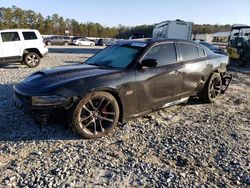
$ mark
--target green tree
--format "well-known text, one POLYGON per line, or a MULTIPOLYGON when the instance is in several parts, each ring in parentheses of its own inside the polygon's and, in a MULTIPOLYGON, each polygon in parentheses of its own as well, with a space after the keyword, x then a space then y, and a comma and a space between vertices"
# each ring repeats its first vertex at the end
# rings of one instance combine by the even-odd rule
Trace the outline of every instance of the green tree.
MULTIPOLYGON (((87 23, 81 23, 74 19, 65 19, 56 13, 51 16, 43 17, 41 13, 37 13, 31 10, 24 10, 20 8, 14 6, 10 8, 0 7, 0 29, 17 28, 31 28, 38 29, 42 34, 55 35, 64 35, 66 30, 68 30, 70 35, 84 36, 95 37, 105 37, 128 38, 135 33, 139 33, 144 35, 151 38, 152 34, 154 25, 141 25, 133 27, 124 26, 120 24, 116 27, 105 27, 98 23, 89 22, 87 23)), ((230 31, 232 25, 221 25, 217 24, 213 25, 207 24, 195 24, 193 28, 193 33, 202 34, 206 34, 218 32, 223 31, 230 31)))

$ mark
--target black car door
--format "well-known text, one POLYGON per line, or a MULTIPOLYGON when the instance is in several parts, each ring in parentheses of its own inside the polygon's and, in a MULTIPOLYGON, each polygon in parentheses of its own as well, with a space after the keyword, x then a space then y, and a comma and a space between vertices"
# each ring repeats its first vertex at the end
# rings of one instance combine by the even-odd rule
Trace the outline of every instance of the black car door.
POLYGON ((182 42, 178 42, 178 48, 180 56, 180 58, 183 64, 183 69, 182 67, 181 71, 183 74, 183 80, 181 90, 181 97, 183 98, 191 96, 196 95, 203 85, 205 80, 207 76, 206 75, 211 72, 211 65, 207 59, 206 56, 206 52, 203 48, 192 43, 193 44, 182 42))
POLYGON ((175 44, 173 43, 161 43, 163 44, 158 44, 152 47, 145 55, 142 60, 149 59, 156 59, 158 63, 157 67, 144 68, 138 71, 137 72, 136 78, 138 85, 138 99, 142 102, 138 103, 138 110, 157 109, 162 107, 168 103, 179 99, 179 94, 181 90, 182 75, 180 71, 182 64, 176 61, 177 58, 175 44))

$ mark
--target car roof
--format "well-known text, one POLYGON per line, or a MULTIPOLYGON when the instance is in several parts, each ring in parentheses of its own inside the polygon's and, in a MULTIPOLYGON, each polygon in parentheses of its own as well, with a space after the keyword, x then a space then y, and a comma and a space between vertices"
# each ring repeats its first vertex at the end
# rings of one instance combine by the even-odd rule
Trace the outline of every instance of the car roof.
POLYGON ((141 39, 136 39, 121 41, 123 44, 141 43, 143 43, 148 45, 160 43, 171 42, 181 42, 197 45, 201 45, 196 43, 196 42, 190 40, 174 39, 159 39, 147 38, 143 38, 141 39))
POLYGON ((236 24, 232 26, 232 29, 237 29, 250 28, 250 26, 242 24, 236 24))
POLYGON ((20 31, 39 31, 35 29, 3 29, 5 30, 0 30, 0 32, 7 32, 20 31))

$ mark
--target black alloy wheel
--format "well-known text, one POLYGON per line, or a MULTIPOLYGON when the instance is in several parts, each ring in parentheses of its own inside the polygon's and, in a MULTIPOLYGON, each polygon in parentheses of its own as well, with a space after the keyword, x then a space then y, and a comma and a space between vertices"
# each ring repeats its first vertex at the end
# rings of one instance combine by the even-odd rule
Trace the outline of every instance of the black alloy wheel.
POLYGON ((79 101, 72 113, 72 124, 75 129, 79 134, 85 138, 96 138, 101 137, 107 134, 117 125, 119 117, 119 106, 117 102, 114 97, 110 94, 106 92, 95 92, 89 94, 79 101))
POLYGON ((203 90, 199 95, 199 98, 203 101, 209 103, 214 102, 218 97, 221 93, 222 87, 222 80, 220 74, 217 73, 213 73, 206 84, 203 90))
POLYGON ((209 86, 209 97, 211 100, 215 100, 219 95, 221 92, 222 85, 222 81, 220 76, 221 75, 217 74, 215 75, 214 75, 210 81, 209 86))

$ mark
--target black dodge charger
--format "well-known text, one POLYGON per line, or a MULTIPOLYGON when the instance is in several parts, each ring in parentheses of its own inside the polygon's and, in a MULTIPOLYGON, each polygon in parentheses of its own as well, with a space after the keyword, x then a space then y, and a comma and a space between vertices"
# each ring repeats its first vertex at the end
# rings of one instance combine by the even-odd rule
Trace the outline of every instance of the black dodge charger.
POLYGON ((186 102, 190 97, 197 96, 204 102, 212 102, 216 100, 219 95, 225 91, 229 84, 231 79, 226 73, 226 67, 228 63, 228 57, 224 55, 216 54, 211 51, 207 48, 194 42, 182 40, 146 40, 144 41, 126 41, 106 48, 87 60, 84 64, 73 66, 65 66, 42 70, 31 75, 14 86, 15 94, 15 103, 17 107, 23 110, 36 119, 46 119, 55 115, 60 116, 61 112, 67 112, 70 125, 82 136, 86 138, 95 138, 103 136, 110 132, 116 125, 131 118, 141 116, 156 110, 177 104, 186 102))

